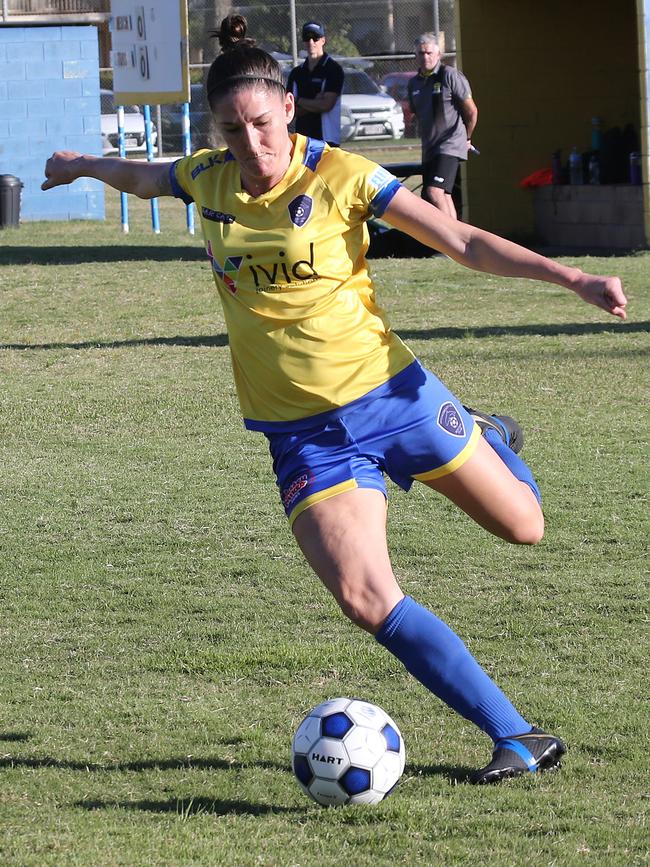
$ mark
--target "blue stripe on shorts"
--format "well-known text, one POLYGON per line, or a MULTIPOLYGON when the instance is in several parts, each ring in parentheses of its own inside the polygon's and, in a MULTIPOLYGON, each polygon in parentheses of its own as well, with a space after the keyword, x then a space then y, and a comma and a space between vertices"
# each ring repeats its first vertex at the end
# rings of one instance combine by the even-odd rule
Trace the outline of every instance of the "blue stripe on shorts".
POLYGON ((415 361, 386 384, 379 395, 375 389, 371 394, 337 410, 328 418, 321 417, 318 424, 302 429, 303 419, 295 432, 266 433, 282 502, 290 521, 315 502, 356 487, 378 489, 386 495, 384 473, 405 490, 409 490, 415 478, 425 481, 451 473, 472 454, 480 432, 460 402, 432 373, 415 361))

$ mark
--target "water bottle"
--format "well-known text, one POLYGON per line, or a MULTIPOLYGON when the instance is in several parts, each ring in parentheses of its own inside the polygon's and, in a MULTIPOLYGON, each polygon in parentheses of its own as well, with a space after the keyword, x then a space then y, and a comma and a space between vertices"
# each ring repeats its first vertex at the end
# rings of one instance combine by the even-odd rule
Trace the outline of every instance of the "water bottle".
POLYGON ((629 158, 629 182, 633 185, 641 185, 642 181, 641 168, 641 155, 637 152, 631 152, 629 158))
POLYGON ((588 167, 589 179, 589 184, 596 185, 600 184, 600 163, 597 153, 592 153, 590 158, 588 167))
POLYGON ((552 182, 554 185, 558 185, 562 183, 562 173, 561 150, 558 150, 552 153, 552 161, 551 165, 552 173, 552 182))
POLYGON ((583 184, 583 172, 582 157, 575 146, 571 152, 569 158, 569 176, 571 185, 579 185, 583 184))
POLYGON ((601 119, 598 117, 593 117, 592 120, 591 145, 591 149, 596 152, 600 152, 602 149, 602 140, 601 119))

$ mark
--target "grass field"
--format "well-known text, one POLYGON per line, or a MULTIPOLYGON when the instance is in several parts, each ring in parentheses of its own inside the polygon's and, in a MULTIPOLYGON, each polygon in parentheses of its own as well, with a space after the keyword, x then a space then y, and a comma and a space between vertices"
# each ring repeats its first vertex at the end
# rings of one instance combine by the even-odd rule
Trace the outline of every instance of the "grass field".
POLYGON ((150 233, 146 204, 132 202, 132 231, 122 236, 113 193, 108 224, 30 224, 0 233, 3 509, 0 517, 2 674, 0 863, 10 865, 414 865, 624 865, 649 863, 647 643, 650 255, 577 261, 583 268, 622 275, 631 300, 629 322, 620 324, 556 287, 473 274, 444 259, 373 261, 380 296, 398 330, 421 356, 467 403, 519 417, 528 435, 525 451, 545 494, 547 538, 534 549, 513 548, 487 535, 421 485, 407 496, 391 485, 390 542, 401 587, 449 621, 530 720, 564 737, 570 748, 563 771, 487 789, 470 787, 467 775, 489 758, 489 740, 423 690, 372 639, 347 623, 302 561, 291 539, 274 487, 263 437, 245 432, 237 411, 224 324, 200 241, 183 233, 184 209, 165 201, 159 238, 150 233), (325 810, 307 800, 291 776, 289 756, 292 731, 311 705, 339 694, 360 696, 384 706, 402 728, 408 750, 405 775, 394 795, 377 807, 325 810))

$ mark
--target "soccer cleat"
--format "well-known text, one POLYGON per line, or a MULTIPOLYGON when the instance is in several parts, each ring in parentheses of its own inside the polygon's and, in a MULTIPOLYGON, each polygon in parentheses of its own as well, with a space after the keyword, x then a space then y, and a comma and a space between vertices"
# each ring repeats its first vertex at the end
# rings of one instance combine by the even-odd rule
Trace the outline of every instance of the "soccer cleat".
POLYGON ((468 407, 464 407, 478 425, 483 433, 487 429, 494 429, 509 447, 517 454, 522 450, 524 442, 524 436, 523 431, 519 424, 512 418, 508 416, 494 415, 490 415, 468 407))
POLYGON ((471 778, 471 783, 480 785, 496 783, 504 779, 521 775, 525 773, 556 769, 561 766, 560 760, 566 751, 566 745, 559 739, 534 727, 530 733, 499 739, 495 744, 492 760, 487 766, 475 772, 471 778))

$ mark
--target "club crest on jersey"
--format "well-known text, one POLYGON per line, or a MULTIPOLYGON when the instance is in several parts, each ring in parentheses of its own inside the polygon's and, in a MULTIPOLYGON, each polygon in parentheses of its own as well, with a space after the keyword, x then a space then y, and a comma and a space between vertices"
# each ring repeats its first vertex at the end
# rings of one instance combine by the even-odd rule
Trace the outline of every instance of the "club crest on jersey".
POLYGON ((226 258, 223 267, 216 259, 213 254, 210 240, 208 241, 207 254, 210 259, 214 271, 226 285, 229 290, 235 295, 237 288, 236 279, 244 256, 232 256, 226 258))
POLYGON ((305 225, 311 215, 312 207, 312 198, 304 194, 302 194, 293 199, 288 206, 289 215, 293 223, 299 228, 305 225))
POLYGON ((466 432, 462 418, 456 407, 449 400, 441 405, 438 415, 437 423, 443 430, 452 435, 460 438, 465 437, 466 432))

